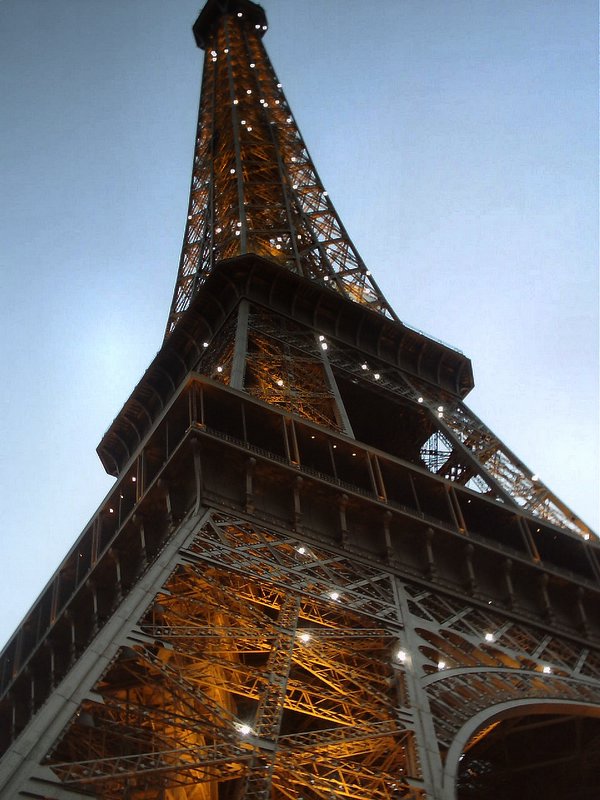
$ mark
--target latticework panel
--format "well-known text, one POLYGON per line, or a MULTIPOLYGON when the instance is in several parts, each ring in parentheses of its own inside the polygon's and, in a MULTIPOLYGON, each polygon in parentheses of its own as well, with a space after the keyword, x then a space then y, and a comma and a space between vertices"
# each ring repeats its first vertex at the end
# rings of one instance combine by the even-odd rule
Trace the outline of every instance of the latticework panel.
POLYGON ((130 646, 123 647, 46 760, 64 784, 108 798, 164 798, 170 800, 237 798, 396 798, 420 796, 419 786, 410 788, 410 779, 419 777, 413 730, 408 717, 399 715, 402 668, 394 659, 401 624, 391 576, 243 522, 214 514, 181 554, 183 559, 130 636, 130 646))

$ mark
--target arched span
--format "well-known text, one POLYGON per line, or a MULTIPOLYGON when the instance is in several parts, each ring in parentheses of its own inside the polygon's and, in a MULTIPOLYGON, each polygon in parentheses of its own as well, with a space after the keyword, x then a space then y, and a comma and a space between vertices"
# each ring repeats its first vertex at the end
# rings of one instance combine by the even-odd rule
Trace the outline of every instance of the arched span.
POLYGON ((458 731, 447 753, 443 774, 441 800, 457 800, 456 786, 459 772, 460 759, 467 745, 477 731, 494 723, 516 717, 551 714, 576 716, 595 717, 600 720, 600 704, 585 703, 560 699, 525 698, 521 700, 513 700, 497 704, 482 710, 469 719, 458 731))

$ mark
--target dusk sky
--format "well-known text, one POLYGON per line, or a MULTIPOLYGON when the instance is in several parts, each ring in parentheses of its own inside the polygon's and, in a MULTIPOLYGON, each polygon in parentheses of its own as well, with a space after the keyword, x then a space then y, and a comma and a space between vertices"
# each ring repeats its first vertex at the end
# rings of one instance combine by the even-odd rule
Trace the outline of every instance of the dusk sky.
MULTIPOLYGON (((473 362, 476 386, 466 402, 533 471, 588 524, 598 531, 598 338, 597 3, 585 0, 263 0, 270 26, 264 41, 324 185, 360 253, 401 320, 462 350, 473 362)), ((0 0, 0 165, 3 187, 0 208, 0 301, 2 396, 0 582, 0 645, 10 636, 114 482, 102 469, 94 448, 161 345, 174 284, 186 217, 202 61, 190 31, 201 5, 193 0, 0 0)))

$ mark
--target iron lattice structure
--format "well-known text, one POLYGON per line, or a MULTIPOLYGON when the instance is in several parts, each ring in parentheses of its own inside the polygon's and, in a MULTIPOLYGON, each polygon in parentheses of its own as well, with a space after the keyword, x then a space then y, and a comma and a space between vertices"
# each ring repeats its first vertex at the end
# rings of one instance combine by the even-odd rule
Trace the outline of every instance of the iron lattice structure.
POLYGON ((262 9, 239 2, 230 13, 215 16, 215 7, 208 7, 194 26, 196 42, 206 52, 187 222, 179 270, 167 328, 167 336, 187 308, 201 284, 221 260, 249 253, 262 255, 289 269, 390 317, 396 317, 350 239, 315 169, 278 79, 261 41, 268 24, 262 9))
POLYGON ((210 0, 193 29, 206 56, 188 221, 176 288, 164 345, 98 447, 100 459, 117 482, 0 656, 0 797, 69 800, 87 797, 139 800, 457 800, 556 797, 566 800, 595 798, 600 748, 600 553, 595 536, 463 403, 472 383, 470 363, 462 354, 400 323, 359 258, 320 183, 261 42, 267 24, 262 9, 247 0, 210 0))

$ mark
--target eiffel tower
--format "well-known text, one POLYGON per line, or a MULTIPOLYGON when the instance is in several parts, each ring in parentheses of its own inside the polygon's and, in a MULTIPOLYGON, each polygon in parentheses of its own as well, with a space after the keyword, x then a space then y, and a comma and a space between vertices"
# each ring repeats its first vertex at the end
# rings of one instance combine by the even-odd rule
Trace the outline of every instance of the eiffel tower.
POLYGON ((600 759, 600 549, 591 531, 463 403, 473 383, 470 361, 459 352, 401 323, 352 243, 314 167, 262 41, 268 25, 262 8, 249 0, 209 0, 192 29, 205 60, 184 244, 163 346, 100 443, 97 453, 116 484, 0 655, 0 797, 69 800, 88 797, 141 800, 316 800, 321 798, 467 800, 481 798, 596 798, 600 759))

